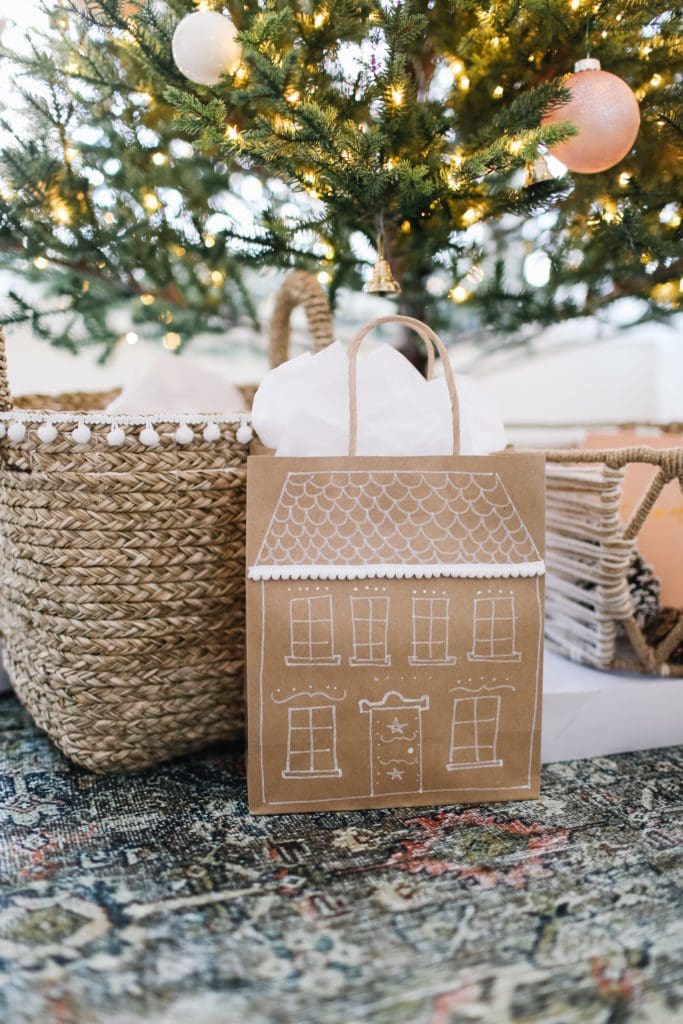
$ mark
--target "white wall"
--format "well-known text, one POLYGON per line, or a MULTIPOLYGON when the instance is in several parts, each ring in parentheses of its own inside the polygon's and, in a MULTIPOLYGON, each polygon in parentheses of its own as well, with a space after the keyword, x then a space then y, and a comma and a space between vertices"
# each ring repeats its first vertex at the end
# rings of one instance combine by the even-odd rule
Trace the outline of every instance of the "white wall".
MULTIPOLYGON (((532 423, 654 421, 683 421, 683 331, 680 325, 648 325, 585 345, 586 324, 576 329, 576 347, 566 349, 567 339, 532 356, 522 355, 479 366, 473 370, 499 404, 507 423, 532 423)), ((137 379, 158 352, 157 346, 141 342, 132 347, 122 343, 109 363, 104 367, 97 365, 95 352, 74 357, 33 338, 26 327, 8 329, 8 356, 11 384, 15 393, 108 389, 137 379)), ((194 342, 190 357, 237 384, 257 381, 266 368, 266 337, 238 327, 223 339, 212 337, 194 342)), ((463 361, 456 348, 454 361, 457 370, 463 361)))

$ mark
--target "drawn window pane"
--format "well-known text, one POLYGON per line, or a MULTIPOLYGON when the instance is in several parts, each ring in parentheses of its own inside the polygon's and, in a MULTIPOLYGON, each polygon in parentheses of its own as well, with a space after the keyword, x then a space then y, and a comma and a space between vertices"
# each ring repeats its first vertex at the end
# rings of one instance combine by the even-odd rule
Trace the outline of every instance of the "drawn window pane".
POLYGON ((451 740, 448 769, 453 770, 469 767, 500 765, 502 761, 497 759, 496 751, 500 712, 500 695, 469 698, 456 698, 453 703, 451 730, 451 740))
POLYGON ((309 664, 339 665, 340 657, 334 653, 334 633, 331 594, 313 597, 293 598, 290 603, 290 625, 291 647, 290 655, 284 659, 288 665, 309 664))
POLYGON ((288 708, 288 740, 286 765, 282 775, 286 778, 298 778, 305 776, 341 777, 341 772, 338 768, 336 746, 336 708, 332 705, 309 708, 288 708))
POLYGON ((448 656, 449 610, 449 599, 444 597, 413 597, 413 638, 410 662, 416 665, 428 663, 453 664, 455 659, 448 656))
POLYGON ((516 619, 513 595, 491 598, 475 598, 474 609, 473 647, 468 656, 470 660, 517 661, 521 660, 521 654, 516 649, 516 619))
POLYGON ((350 665, 355 666, 370 664, 388 665, 391 663, 388 651, 388 627, 390 602, 388 597, 376 597, 352 597, 351 602, 353 637, 353 654, 350 659, 350 665))

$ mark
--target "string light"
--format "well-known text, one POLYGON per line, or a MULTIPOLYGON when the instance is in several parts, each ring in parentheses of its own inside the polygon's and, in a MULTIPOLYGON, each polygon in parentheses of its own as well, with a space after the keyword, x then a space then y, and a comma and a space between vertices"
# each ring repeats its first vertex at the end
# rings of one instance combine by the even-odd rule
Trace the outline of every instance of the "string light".
POLYGON ((53 205, 52 214, 57 222, 65 226, 71 223, 72 218, 71 213, 67 206, 62 202, 58 202, 53 205))
POLYGON ((34 264, 37 269, 42 270, 46 269, 48 265, 48 261, 44 257, 40 256, 34 259, 34 264))
POLYGON ((155 301, 155 296, 150 293, 144 293, 140 295, 140 301, 143 305, 148 306, 152 305, 155 301))
POLYGON ((575 11, 580 7, 580 0, 571 0, 570 4, 570 8, 575 11))
POLYGON ((295 87, 289 86, 285 91, 284 96, 287 102, 293 105, 298 104, 301 98, 301 94, 295 87))
POLYGON ((149 212, 153 213, 159 210, 161 206, 161 202, 156 194, 152 192, 146 192, 143 197, 143 204, 149 212))
POLYGON ((152 162, 157 166, 164 166, 168 161, 167 155, 161 152, 155 152, 152 157, 152 162))
POLYGON ((165 348, 170 351, 174 351, 178 349, 181 343, 181 338, 179 334, 175 332, 168 332, 163 336, 162 342, 165 348))
POLYGON ((240 137, 241 133, 236 125, 228 125, 226 129, 225 134, 227 140, 232 142, 237 141, 240 137))
POLYGON ((522 150, 524 144, 522 140, 517 139, 511 141, 509 145, 509 150, 512 155, 517 156, 522 150))
POLYGON ((650 84, 655 88, 660 86, 663 82, 663 78, 661 74, 655 73, 650 80, 650 84))
POLYGON ((412 228, 410 221, 405 220, 400 224, 400 229, 401 233, 405 234, 409 234, 411 232, 412 228))
POLYGON ((477 222, 481 216, 480 211, 473 207, 469 207, 462 215, 462 221, 465 225, 469 226, 477 222))
POLYGON ((210 249, 216 246, 216 238, 212 234, 208 234, 204 236, 204 243, 206 247, 210 249))
POLYGON ((495 99, 499 99, 504 95, 504 91, 503 86, 499 85, 494 88, 491 96, 495 99))
POLYGON ((299 126, 291 119, 276 115, 273 119, 273 127, 275 132, 279 134, 291 134, 296 132, 299 130, 299 126))
POLYGON ((461 91, 466 92, 470 89, 470 78, 466 75, 462 75, 459 81, 459 87, 461 91))
POLYGON ((243 64, 239 64, 235 70, 233 75, 234 85, 240 86, 245 84, 249 77, 249 70, 247 66, 243 64))
POLYGON ((390 87, 389 93, 391 101, 396 107, 402 105, 404 98, 404 90, 402 86, 398 85, 390 87))
POLYGON ((494 49, 498 48, 500 44, 500 39, 498 36, 494 36, 491 41, 491 43, 494 49))
POLYGON ((618 178, 618 182, 621 187, 627 187, 631 180, 631 175, 627 172, 622 172, 618 178))
POLYGON ((331 261, 335 258, 335 249, 333 245, 326 241, 323 245, 323 254, 325 259, 331 261))
POLYGON ((331 282, 332 278, 329 272, 324 269, 317 274, 317 278, 318 282, 322 285, 326 285, 331 282))
POLYGON ((458 58, 454 58, 449 62, 449 66, 455 78, 463 74, 464 70, 465 70, 463 62, 458 58))
POLYGON ((605 199, 602 204, 603 206, 602 220, 608 223, 612 223, 618 219, 618 210, 617 205, 613 200, 605 199))
POLYGON ((133 331, 129 331, 125 336, 125 340, 128 345, 134 345, 138 343, 139 339, 139 335, 133 331))
POLYGON ((322 10, 316 12, 313 17, 313 24, 315 29, 320 29, 327 23, 329 16, 329 11, 325 8, 320 9, 322 10))
POLYGON ((211 282, 214 287, 219 287, 223 285, 225 280, 224 274, 218 270, 213 270, 210 275, 211 282))
POLYGON ((470 296, 470 292, 463 285, 459 284, 450 290, 448 294, 449 299, 455 303, 459 304, 465 302, 470 296))

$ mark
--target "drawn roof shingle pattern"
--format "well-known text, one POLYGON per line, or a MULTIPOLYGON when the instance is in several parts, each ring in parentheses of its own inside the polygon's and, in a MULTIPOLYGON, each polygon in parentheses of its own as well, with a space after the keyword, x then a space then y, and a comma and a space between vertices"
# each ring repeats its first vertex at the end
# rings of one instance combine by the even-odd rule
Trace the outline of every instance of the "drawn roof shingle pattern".
POLYGON ((300 565, 352 565, 519 564, 538 560, 540 555, 497 473, 389 471, 289 473, 257 560, 257 565, 285 566, 300 565))

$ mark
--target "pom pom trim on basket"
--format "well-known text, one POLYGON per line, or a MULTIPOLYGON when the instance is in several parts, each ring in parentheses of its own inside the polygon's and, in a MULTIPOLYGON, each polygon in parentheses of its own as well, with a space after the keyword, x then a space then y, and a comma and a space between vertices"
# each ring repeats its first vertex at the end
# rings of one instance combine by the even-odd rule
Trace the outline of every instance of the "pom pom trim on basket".
POLYGON ((91 442, 93 434, 92 427, 110 427, 106 440, 113 448, 128 443, 141 443, 149 448, 160 444, 161 437, 154 426, 163 425, 172 429, 167 435, 180 447, 186 446, 194 441, 212 443, 222 440, 221 426, 239 424, 236 434, 237 443, 248 445, 253 437, 250 415, 245 414, 210 415, 184 414, 159 414, 143 416, 96 413, 53 412, 14 410, 0 413, 0 439, 7 437, 12 445, 21 446, 30 439, 29 427, 36 427, 36 438, 41 445, 50 445, 68 436, 74 445, 85 446, 91 442), (61 425, 68 427, 67 433, 62 436, 57 428, 61 425), (200 436, 195 435, 193 427, 200 429, 200 436))

